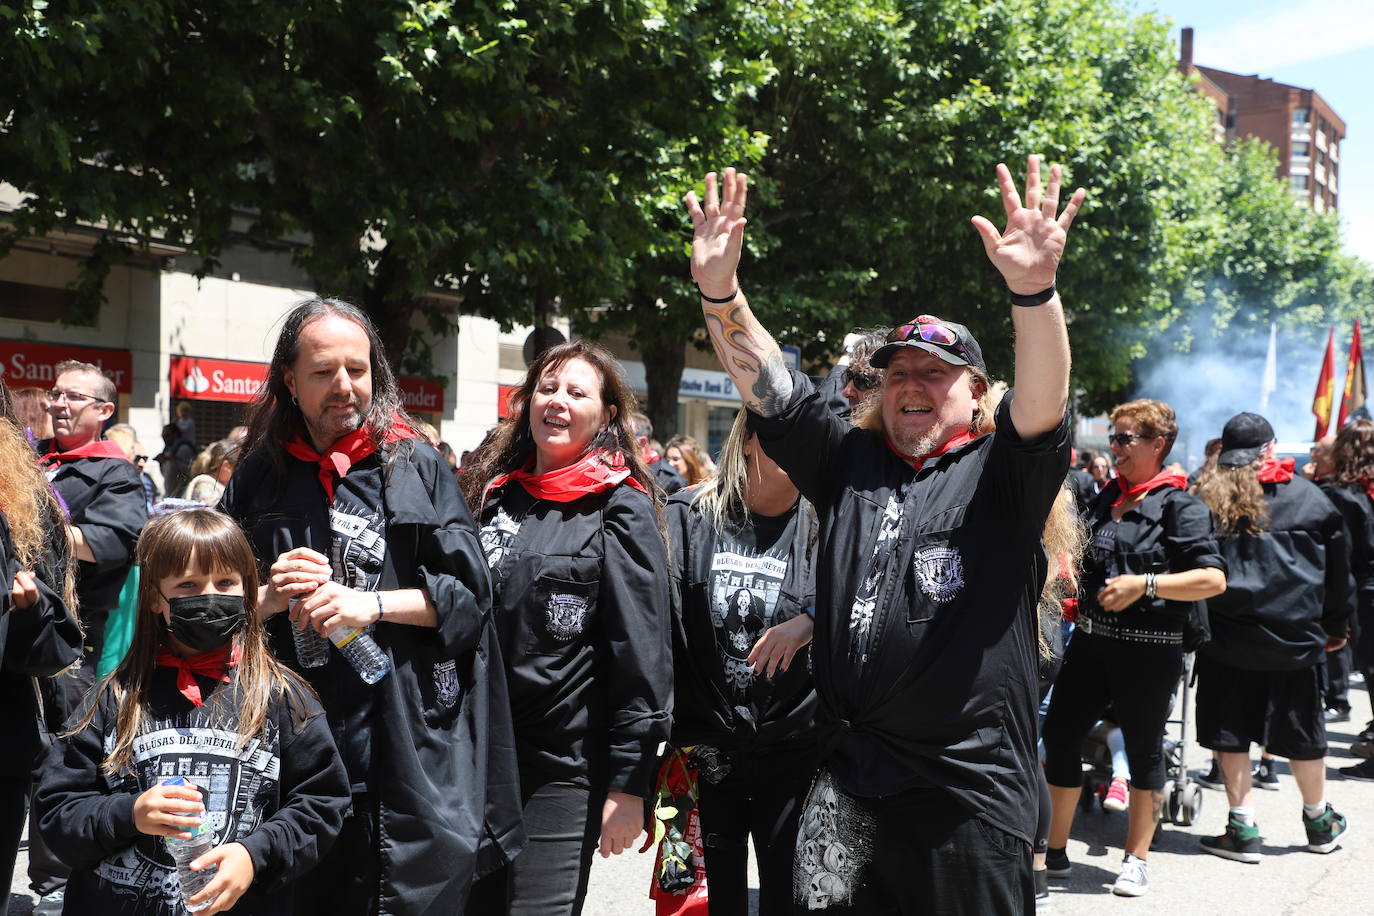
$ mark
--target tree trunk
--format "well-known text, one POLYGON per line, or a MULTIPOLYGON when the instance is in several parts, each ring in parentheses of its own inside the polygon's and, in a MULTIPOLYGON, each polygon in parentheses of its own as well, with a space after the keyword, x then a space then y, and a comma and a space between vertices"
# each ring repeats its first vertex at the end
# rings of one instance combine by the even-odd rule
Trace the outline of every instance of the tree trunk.
POLYGON ((685 361, 686 343, 681 335, 660 331, 651 331, 641 328, 636 330, 635 336, 645 367, 647 390, 646 404, 642 408, 653 424, 655 438, 663 445, 678 432, 678 393, 685 361))
POLYGON ((380 257, 377 271, 372 280, 363 291, 362 304, 380 336, 393 369, 398 375, 412 334, 412 320, 419 301, 407 291, 398 276, 398 266, 388 247, 380 257))

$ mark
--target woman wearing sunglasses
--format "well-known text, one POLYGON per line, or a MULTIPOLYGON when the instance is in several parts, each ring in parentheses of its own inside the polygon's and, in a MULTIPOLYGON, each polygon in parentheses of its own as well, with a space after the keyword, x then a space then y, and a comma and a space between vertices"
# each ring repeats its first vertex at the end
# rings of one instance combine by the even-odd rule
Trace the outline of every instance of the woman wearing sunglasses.
POLYGON ((1184 626, 1191 603, 1220 594, 1226 589, 1225 566, 1214 537, 1211 515, 1205 504, 1187 492, 1185 475, 1161 471, 1178 432, 1174 410, 1159 400, 1140 399, 1116 407, 1110 416, 1115 430, 1109 438, 1118 474, 1097 496, 1087 513, 1092 537, 1084 559, 1077 627, 1065 656, 1043 728, 1047 775, 1053 807, 1047 866, 1051 877, 1066 878, 1071 866, 1065 851, 1083 779, 1078 749, 1110 703, 1124 737, 1131 775, 1125 860, 1112 892, 1124 896, 1140 896, 1148 891, 1147 853, 1160 813, 1164 780, 1162 735, 1182 667, 1184 626))

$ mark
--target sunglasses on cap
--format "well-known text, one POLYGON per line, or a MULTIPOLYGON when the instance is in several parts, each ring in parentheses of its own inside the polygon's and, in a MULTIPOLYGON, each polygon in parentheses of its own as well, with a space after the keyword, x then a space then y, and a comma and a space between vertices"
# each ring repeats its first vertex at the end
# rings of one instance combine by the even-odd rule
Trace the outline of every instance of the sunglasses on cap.
POLYGON ((912 321, 895 328, 887 335, 887 343, 902 343, 917 337, 927 342, 947 346, 954 345, 958 340, 957 332, 928 316, 919 316, 912 321))
POLYGON ((853 385, 857 390, 864 391, 871 390, 879 385, 882 379, 875 373, 857 373, 849 367, 842 372, 842 379, 844 383, 853 385))

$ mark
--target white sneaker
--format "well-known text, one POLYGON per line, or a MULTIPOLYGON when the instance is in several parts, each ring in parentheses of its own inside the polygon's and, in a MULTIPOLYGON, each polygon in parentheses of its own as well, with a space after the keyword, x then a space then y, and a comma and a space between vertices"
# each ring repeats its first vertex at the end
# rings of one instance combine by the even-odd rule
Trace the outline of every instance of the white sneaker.
POLYGON ((1142 896, 1148 892, 1148 863, 1144 860, 1131 854, 1127 854, 1112 890, 1115 895, 1134 897, 1142 896))

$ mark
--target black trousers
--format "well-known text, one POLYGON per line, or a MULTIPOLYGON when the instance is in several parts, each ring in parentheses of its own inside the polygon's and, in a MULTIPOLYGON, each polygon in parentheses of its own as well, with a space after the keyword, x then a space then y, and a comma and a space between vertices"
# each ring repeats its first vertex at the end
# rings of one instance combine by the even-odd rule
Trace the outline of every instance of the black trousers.
POLYGON ((702 779, 698 783, 698 806, 703 836, 711 916, 749 916, 747 871, 748 844, 752 836, 759 871, 760 893, 759 916, 786 916, 795 912, 793 904, 793 866, 800 813, 819 762, 814 755, 799 751, 737 753, 732 758, 732 771, 715 786, 702 779))
POLYGON ((379 910, 380 863, 379 818, 376 797, 371 794, 354 794, 352 811, 345 818, 336 841, 318 865, 296 880, 293 892, 294 916, 374 916, 379 910))
POLYGON ((872 834, 869 860, 861 871, 861 881, 848 903, 824 911, 852 916, 1002 916, 1035 913, 1031 846, 1021 839, 968 813, 945 790, 921 789, 883 798, 865 799, 847 798, 866 813, 872 834))
POLYGON ((1326 673, 1326 687, 1323 699, 1325 708, 1349 711, 1350 705, 1348 694, 1349 690, 1349 676, 1352 669, 1352 646, 1348 644, 1340 650, 1325 653, 1324 662, 1326 673))
POLYGON ((605 792, 567 782, 556 782, 524 787, 523 813, 528 844, 512 863, 475 883, 465 913, 469 916, 573 916, 581 913, 585 900, 592 857, 599 843, 605 792))

